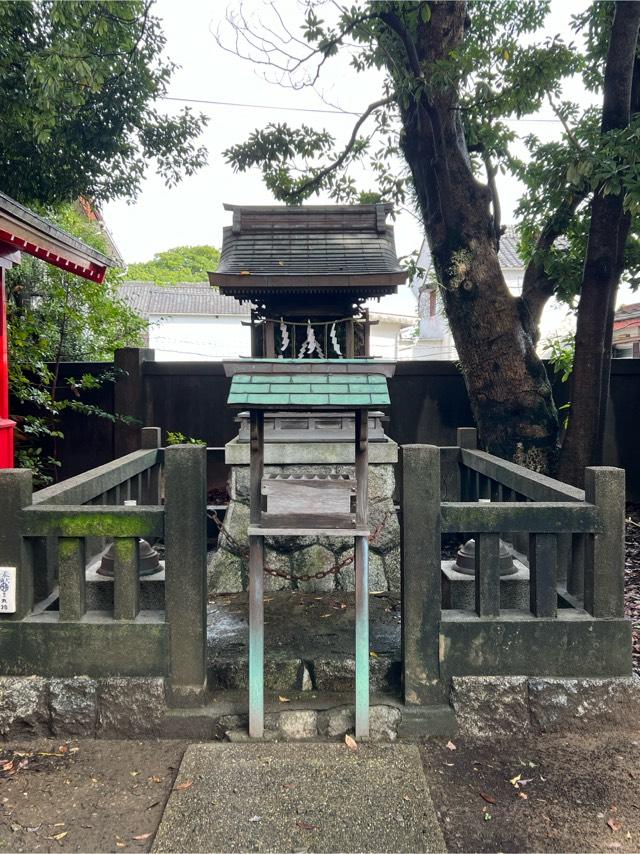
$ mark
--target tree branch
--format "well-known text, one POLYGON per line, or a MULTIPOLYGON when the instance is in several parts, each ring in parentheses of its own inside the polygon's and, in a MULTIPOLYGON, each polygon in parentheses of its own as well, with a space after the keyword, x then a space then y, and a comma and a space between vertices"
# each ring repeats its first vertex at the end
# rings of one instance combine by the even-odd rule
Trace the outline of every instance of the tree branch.
POLYGON ((377 110, 394 102, 395 98, 391 96, 386 98, 373 102, 367 107, 354 126, 349 140, 340 155, 332 162, 322 169, 315 175, 297 187, 291 194, 292 199, 298 198, 309 190, 319 186, 325 177, 339 168, 344 162, 355 145, 359 129, 370 115, 377 110))
POLYGON ((536 340, 539 336, 538 328, 544 307, 549 299, 554 293, 556 284, 546 272, 544 264, 545 255, 552 247, 558 237, 565 233, 572 217, 581 201, 588 195, 589 191, 586 187, 582 190, 572 191, 550 217, 539 235, 534 252, 525 271, 521 299, 529 314, 531 321, 532 331, 536 340))
POLYGON ((501 208, 497 184, 495 179, 498 169, 492 162, 489 154, 483 150, 482 156, 487 176, 487 182, 491 195, 493 214, 493 226, 496 248, 499 247, 501 232, 501 208))

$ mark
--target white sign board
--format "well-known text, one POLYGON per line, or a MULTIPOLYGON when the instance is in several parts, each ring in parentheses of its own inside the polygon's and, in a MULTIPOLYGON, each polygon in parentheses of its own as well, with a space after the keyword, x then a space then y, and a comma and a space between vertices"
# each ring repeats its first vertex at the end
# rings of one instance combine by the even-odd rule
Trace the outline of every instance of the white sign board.
POLYGON ((16 609, 16 582, 17 572, 15 567, 0 566, 0 616, 4 613, 15 613, 16 609))

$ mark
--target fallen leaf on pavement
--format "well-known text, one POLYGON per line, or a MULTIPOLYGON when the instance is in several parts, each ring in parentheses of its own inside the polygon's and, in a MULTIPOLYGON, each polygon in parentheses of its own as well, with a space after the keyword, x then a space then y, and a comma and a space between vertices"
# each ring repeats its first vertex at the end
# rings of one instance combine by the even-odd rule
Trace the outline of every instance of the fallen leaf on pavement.
POLYGON ((519 774, 514 777, 509 780, 509 781, 514 787, 518 788, 518 784, 522 777, 522 776, 523 775, 519 774))
POLYGON ((144 834, 138 835, 132 837, 133 840, 140 841, 148 839, 152 834, 152 832, 149 832, 144 834))
POLYGON ((348 734, 345 734, 344 742, 348 749, 355 752, 358 748, 358 745, 354 738, 348 734))
POLYGON ((297 821, 296 823, 299 828, 306 830, 312 830, 319 829, 319 826, 303 821, 297 821))
POLYGON ((613 833, 618 832, 621 828, 621 824, 611 817, 607 822, 608 827, 610 828, 613 833))
POLYGON ((47 839, 57 840, 58 841, 63 839, 68 833, 68 831, 64 831, 57 834, 47 837, 47 839))
POLYGON ((492 795, 482 791, 479 792, 479 793, 482 799, 488 803, 496 805, 495 804, 497 803, 496 799, 492 795))
POLYGON ((451 741, 449 740, 446 745, 446 748, 452 751, 457 749, 456 745, 451 741))
POLYGON ((184 790, 188 789, 193 785, 192 781, 186 781, 184 782, 179 784, 175 786, 175 790, 184 790))
POLYGON ((520 799, 527 800, 529 795, 521 791, 520 790, 517 794, 517 795, 520 799))
POLYGON ((290 699, 284 696, 280 696, 279 694, 278 698, 279 702, 283 703, 287 703, 291 702, 290 699))

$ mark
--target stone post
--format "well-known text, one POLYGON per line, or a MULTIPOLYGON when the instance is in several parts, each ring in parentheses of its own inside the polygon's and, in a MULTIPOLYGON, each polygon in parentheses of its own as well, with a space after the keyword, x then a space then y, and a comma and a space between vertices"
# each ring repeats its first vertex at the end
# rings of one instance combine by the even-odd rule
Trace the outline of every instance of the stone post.
POLYGON ((597 618, 622 618, 624 614, 624 574, 625 556, 624 552, 625 536, 625 473, 623 469, 611 467, 587 467, 585 471, 585 501, 597 506, 599 532, 587 538, 584 575, 584 609, 597 618))
MULTIPOLYGON (((155 465, 143 473, 142 488, 142 504, 157 505, 161 504, 160 462, 155 465)), ((144 427, 141 431, 141 449, 146 450, 159 449, 161 446, 161 432, 160 428, 154 427, 144 427)))
POLYGON ((401 580, 402 604, 402 647, 404 700, 408 704, 418 705, 443 702, 442 691, 439 676, 439 628, 441 612, 441 542, 440 519, 440 469, 439 448, 428 445, 404 445, 402 449, 402 567, 401 580))
POLYGON ((34 585, 29 546, 22 539, 20 515, 21 510, 32 504, 32 471, 25 469, 0 469, 0 543, 0 567, 16 567, 16 613, 0 615, 1 620, 21 620, 32 610, 34 597, 34 585))
POLYGON ((142 369, 144 361, 154 361, 154 349, 123 348, 116 351, 114 361, 115 368, 122 372, 116 381, 114 391, 114 404, 115 414, 135 418, 137 423, 129 424, 117 421, 114 426, 114 454, 116 458, 138 450, 140 446, 140 431, 145 422, 145 390, 142 369))
POLYGON ((207 605, 206 562, 206 447, 197 445, 178 445, 165 448, 165 553, 166 579, 165 583, 166 615, 170 633, 170 700, 174 705, 195 706, 204 704, 206 683, 206 627, 207 605))

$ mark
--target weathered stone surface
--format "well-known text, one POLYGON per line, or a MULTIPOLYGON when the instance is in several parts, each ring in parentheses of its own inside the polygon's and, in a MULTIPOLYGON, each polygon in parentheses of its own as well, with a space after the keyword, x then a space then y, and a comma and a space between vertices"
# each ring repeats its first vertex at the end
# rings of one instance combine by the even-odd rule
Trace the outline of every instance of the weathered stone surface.
POLYGON ((355 726, 355 714, 353 706, 342 706, 329 709, 318 714, 318 732, 320 736, 331 738, 341 737, 347 733, 353 733, 355 726))
POLYGON ((462 734, 477 737, 488 737, 505 736, 517 733, 524 733, 530 729, 527 677, 490 677, 468 676, 453 678, 450 699, 456 713, 459 729, 462 734))
MULTIPOLYGON (((208 670, 208 685, 211 690, 233 690, 246 689, 248 685, 248 659, 240 656, 232 659, 214 661, 208 670)), ((300 658, 266 658, 264 669, 264 684, 267 691, 281 691, 294 690, 300 688, 302 670, 300 658)))
POLYGON ((401 710, 393 706, 381 705, 377 705, 370 708, 370 738, 373 740, 395 740, 397 737, 398 727, 402 718, 401 710))
POLYGON ((160 678, 110 677, 98 681, 98 735, 102 737, 127 737, 154 736, 158 733, 162 719, 166 711, 164 679, 160 678))
POLYGON ((387 498, 372 503, 369 508, 369 527, 371 531, 371 548, 382 554, 398 546, 400 538, 398 516, 391 499, 387 498))
MULTIPOLYGON (((355 690, 355 658, 340 656, 314 658, 315 684, 317 690, 327 692, 347 692, 355 690)), ((386 691, 399 688, 400 663, 385 655, 371 656, 369 663, 370 686, 372 691, 386 691)))
POLYGON ((569 679, 535 678, 529 679, 528 688, 532 724, 535 729, 545 732, 571 732, 591 730, 594 725, 608 729, 636 729, 640 718, 640 679, 636 676, 623 678, 599 679, 569 679))
POLYGON ((219 548, 209 559, 207 569, 208 593, 223 593, 242 592, 246 583, 246 567, 242 558, 224 548, 219 548))
POLYGON ((229 532, 240 548, 244 550, 248 548, 249 504, 242 501, 235 500, 230 502, 223 524, 224 530, 220 532, 219 545, 227 548, 233 552, 237 548, 228 539, 225 532, 229 532))
POLYGON ((401 549, 399 544, 384 554, 384 572, 388 590, 396 592, 399 592, 401 588, 401 549))
POLYGON ((297 740, 316 737, 318 732, 317 722, 319 714, 314 710, 289 710, 265 715, 265 731, 277 731, 279 737, 289 740, 297 740))
MULTIPOLYGON (((335 566, 336 558, 333 552, 318 543, 293 554, 291 559, 292 571, 298 576, 325 571, 335 566)), ((298 589, 304 592, 331 592, 335 586, 335 575, 331 574, 321 579, 311 579, 297 582, 298 589)))
POLYGON ((393 499, 395 491, 395 481, 394 466, 391 464, 382 464, 378 465, 369 465, 369 495, 370 501, 374 502, 384 498, 388 498, 393 499))
POLYGON ((94 737, 96 732, 97 714, 97 682, 93 679, 83 676, 63 679, 52 679, 50 683, 50 696, 51 728, 53 735, 63 737, 94 737))
MULTIPOLYGON (((384 558, 374 548, 370 548, 369 553, 369 592, 380 592, 388 590, 387 580, 385 575, 384 558)), ((350 563, 340 571, 338 584, 341 591, 353 591, 355 588, 355 571, 354 562, 350 563)))
POLYGON ((0 735, 4 737, 18 738, 33 735, 48 735, 50 722, 48 704, 48 683, 43 677, 31 676, 33 677, 0 677, 0 735))

